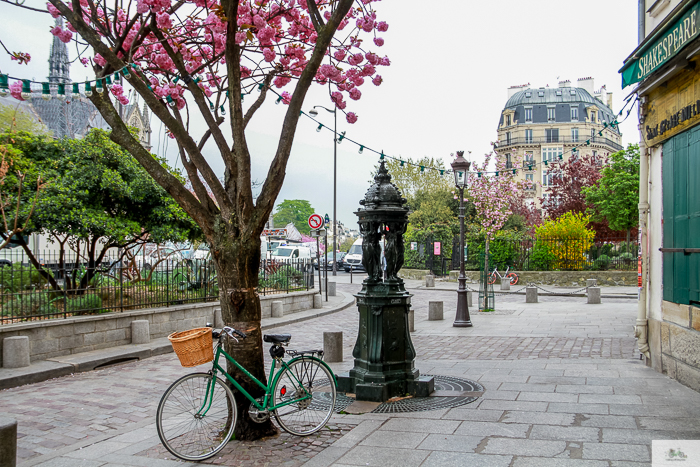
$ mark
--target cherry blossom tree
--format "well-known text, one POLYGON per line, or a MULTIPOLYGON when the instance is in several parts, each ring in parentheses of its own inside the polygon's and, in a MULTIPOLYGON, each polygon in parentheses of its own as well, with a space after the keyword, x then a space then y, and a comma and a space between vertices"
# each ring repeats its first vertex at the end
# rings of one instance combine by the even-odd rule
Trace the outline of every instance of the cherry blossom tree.
MULTIPOLYGON (((477 223, 481 224, 485 239, 485 257, 484 272, 487 277, 489 273, 488 257, 490 241, 505 223, 511 214, 512 199, 521 189, 520 185, 516 180, 512 169, 506 168, 506 157, 496 157, 495 172, 488 168, 494 153, 490 153, 485 155, 485 162, 481 165, 474 164, 469 176, 469 187, 467 193, 469 200, 473 203, 476 210, 477 223)), ((520 161, 514 153, 512 157, 514 167, 520 166, 520 161)), ((488 294, 484 292, 484 309, 490 308, 488 302, 488 294)))
MULTIPOLYGON (((312 83, 328 86, 330 101, 354 124, 359 117, 347 108, 349 101, 361 99, 361 87, 370 81, 378 87, 383 81, 377 70, 391 62, 370 49, 383 46, 387 23, 379 20, 370 0, 70 0, 49 0, 48 12, 67 21, 65 28, 57 26, 50 31, 64 42, 74 41, 89 52, 79 60, 91 64, 98 79, 104 79, 89 97, 112 129, 110 138, 129 152, 202 228, 217 268, 222 314, 225 324, 248 332, 249 338, 228 345, 228 349, 259 381, 265 381, 259 299, 256 292, 260 257, 260 236, 284 181, 286 169, 304 99, 312 83), (119 72, 166 128, 175 142, 194 194, 145 150, 120 118, 114 102, 129 103, 124 87, 115 83, 108 92, 108 78, 119 72), (256 157, 246 138, 246 126, 272 93, 272 98, 287 105, 277 147, 257 199, 251 188, 251 157, 256 157), (203 154, 204 145, 211 141, 223 160, 225 171, 222 183, 203 154), (201 134, 194 134, 195 120, 203 121, 207 129, 201 134), (253 90, 252 98, 242 99, 253 90)), ((236 439, 254 439, 277 431, 271 423, 253 424, 247 414, 249 403, 239 396, 236 439)), ((255 384, 243 383, 243 387, 255 397, 264 395, 255 384)), ((21 82, 11 83, 12 94, 20 96, 21 82)), ((234 377, 240 376, 236 368, 228 366, 234 377)))

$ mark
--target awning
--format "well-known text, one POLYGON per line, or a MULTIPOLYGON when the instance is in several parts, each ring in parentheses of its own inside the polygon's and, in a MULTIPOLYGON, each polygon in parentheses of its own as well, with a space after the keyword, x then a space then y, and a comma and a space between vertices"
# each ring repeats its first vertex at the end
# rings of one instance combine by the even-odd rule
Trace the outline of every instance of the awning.
POLYGON ((666 26, 663 30, 654 34, 654 40, 642 44, 638 49, 619 71, 622 76, 622 88, 634 83, 642 81, 652 73, 665 64, 698 36, 700 29, 700 2, 696 2, 675 21, 666 26))

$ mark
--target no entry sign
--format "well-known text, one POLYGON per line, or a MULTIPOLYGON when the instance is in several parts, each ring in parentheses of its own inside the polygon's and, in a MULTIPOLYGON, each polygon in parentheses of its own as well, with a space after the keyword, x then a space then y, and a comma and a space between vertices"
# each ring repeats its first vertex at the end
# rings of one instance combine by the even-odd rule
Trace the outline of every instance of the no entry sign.
POLYGON ((308 224, 311 229, 316 230, 321 228, 324 224, 323 218, 318 214, 312 214, 309 218, 308 220, 308 224))

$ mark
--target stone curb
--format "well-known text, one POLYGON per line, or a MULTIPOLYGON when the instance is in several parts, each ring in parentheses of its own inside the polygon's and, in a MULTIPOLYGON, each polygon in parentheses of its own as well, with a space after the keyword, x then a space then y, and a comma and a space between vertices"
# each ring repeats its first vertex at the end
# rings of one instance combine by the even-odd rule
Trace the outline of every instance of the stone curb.
MULTIPOLYGON (((0 390, 36 383, 80 372, 91 371, 101 366, 122 363, 131 360, 139 360, 173 352, 171 344, 166 337, 153 340, 147 344, 132 344, 56 357, 36 362, 27 367, 14 369, 0 368, 0 390)), ((264 330, 313 319, 343 310, 354 304, 354 296, 337 293, 342 297, 339 304, 329 309, 310 310, 296 313, 280 318, 264 318, 260 327, 264 330)))
MULTIPOLYGON (((544 292, 538 291, 538 295, 543 296, 556 296, 579 297, 586 297, 586 293, 574 293, 574 294, 562 292, 544 292)), ((612 293, 610 294, 601 294, 601 298, 614 298, 631 299, 638 300, 638 293, 619 294, 612 293)), ((449 288, 433 287, 419 286, 410 288, 414 289, 438 291, 456 292, 458 289, 449 288)), ((498 291, 494 290, 494 293, 498 295, 525 295, 525 291, 498 291)))

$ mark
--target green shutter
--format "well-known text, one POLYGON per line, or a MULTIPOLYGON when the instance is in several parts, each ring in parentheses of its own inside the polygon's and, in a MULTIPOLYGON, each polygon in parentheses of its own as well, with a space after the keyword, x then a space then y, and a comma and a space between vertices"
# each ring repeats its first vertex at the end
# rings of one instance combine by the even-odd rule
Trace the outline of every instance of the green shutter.
MULTIPOLYGON (((663 248, 700 248, 700 182, 700 126, 675 136, 663 145, 663 248)), ((670 253, 663 254, 663 296, 665 300, 681 304, 700 303, 700 254, 695 253, 687 255, 682 252, 670 253)))

